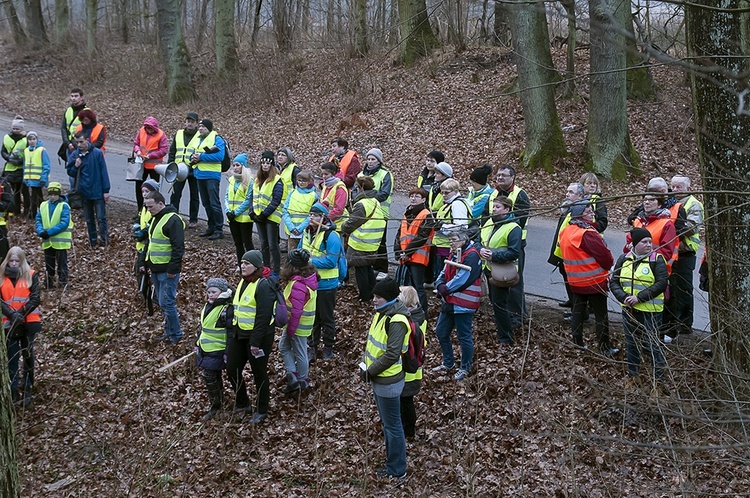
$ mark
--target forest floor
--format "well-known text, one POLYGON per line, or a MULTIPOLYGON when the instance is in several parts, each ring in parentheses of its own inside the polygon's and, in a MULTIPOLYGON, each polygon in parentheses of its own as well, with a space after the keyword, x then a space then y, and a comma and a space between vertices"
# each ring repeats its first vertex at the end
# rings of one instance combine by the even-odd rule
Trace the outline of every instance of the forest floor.
MULTIPOLYGON (((731 411, 700 337, 684 337, 666 349, 670 372, 666 395, 652 398, 649 389, 626 391, 624 353, 611 358, 571 348, 568 328, 556 303, 529 298, 530 320, 513 348, 499 348, 487 302, 475 317, 475 368, 464 382, 427 374, 417 399, 418 437, 408 444, 409 478, 397 483, 378 480, 373 471, 384 459, 383 439, 371 392, 356 374, 372 309, 357 302, 354 286, 343 287, 337 301, 338 343, 335 360, 316 363, 310 372, 315 386, 299 399, 286 399, 280 392, 284 368, 276 350, 271 359, 272 398, 269 419, 257 428, 230 417, 232 394, 226 384, 227 409, 211 422, 200 420, 208 402, 199 372, 190 359, 160 374, 158 368, 192 351, 207 277, 222 276, 236 283, 234 250, 228 238, 209 245, 189 230, 177 304, 187 339, 170 348, 152 340, 162 333, 159 315, 149 317, 139 301, 132 272, 134 252, 130 234, 133 206, 117 202, 110 204, 111 246, 105 250, 87 250, 82 220, 77 218, 69 288, 43 292, 44 333, 38 337, 36 398, 28 409, 16 411, 23 496, 639 496, 743 495, 750 484, 746 438, 731 411)), ((218 83, 206 76, 199 77, 200 104, 168 107, 154 83, 162 77, 128 78, 155 62, 147 49, 119 48, 90 63, 66 53, 41 59, 8 50, 3 55, 4 76, 0 83, 0 107, 34 120, 57 122, 71 87, 79 85, 116 138, 133 136, 144 116, 154 114, 172 134, 189 109, 211 118, 237 151, 249 149, 256 159, 263 149, 291 144, 303 167, 319 163, 334 135, 344 133, 358 150, 379 145, 395 172, 397 188, 406 189, 423 165, 426 151, 442 148, 462 181, 481 163, 513 162, 522 147, 523 125, 518 99, 499 95, 515 73, 507 53, 489 48, 457 54, 442 52, 410 71, 393 65, 390 60, 344 61, 337 67, 327 66, 334 54, 248 59, 243 78, 233 83, 218 83)), ((637 192, 653 175, 698 174, 687 89, 682 75, 661 67, 653 72, 660 88, 657 101, 630 104, 632 140, 642 156, 645 173, 625 183, 603 182, 607 193, 637 192)), ((572 156, 559 162, 555 174, 521 171, 519 178, 537 208, 561 198, 566 184, 580 176, 586 119, 586 99, 557 102, 572 156)), ((42 269, 43 256, 29 222, 11 220, 12 242, 25 245, 34 268, 42 269)), ((431 331, 426 368, 440 364, 440 350, 431 331)), ((430 326, 433 330, 440 303, 431 296, 430 326)), ((624 347, 620 326, 613 321, 612 333, 617 346, 624 347)), ((196 58, 197 73, 209 74, 211 66, 196 58)), ((628 207, 613 205, 611 212, 622 215, 628 207)), ((593 345, 592 325, 585 333, 593 345)))

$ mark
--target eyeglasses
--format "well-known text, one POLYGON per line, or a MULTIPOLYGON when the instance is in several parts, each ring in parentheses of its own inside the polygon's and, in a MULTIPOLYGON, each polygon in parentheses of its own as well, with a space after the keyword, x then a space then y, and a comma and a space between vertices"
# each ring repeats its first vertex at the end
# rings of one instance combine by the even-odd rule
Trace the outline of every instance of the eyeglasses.
POLYGON ((409 198, 422 198, 422 195, 418 194, 413 194, 409 195, 409 198))
POLYGON ((498 173, 497 176, 499 178, 508 178, 512 177, 512 175, 505 173, 498 173))

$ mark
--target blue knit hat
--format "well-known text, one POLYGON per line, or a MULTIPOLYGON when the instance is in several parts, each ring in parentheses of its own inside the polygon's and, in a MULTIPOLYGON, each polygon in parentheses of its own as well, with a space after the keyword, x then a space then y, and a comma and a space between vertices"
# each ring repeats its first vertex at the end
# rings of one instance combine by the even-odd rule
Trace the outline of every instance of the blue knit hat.
POLYGON ((237 163, 241 164, 245 167, 247 167, 247 154, 243 153, 236 155, 233 160, 233 163, 237 163))
POLYGON ((322 214, 327 217, 329 214, 329 210, 324 205, 319 202, 317 202, 313 204, 313 205, 310 209, 310 213, 317 213, 322 214))

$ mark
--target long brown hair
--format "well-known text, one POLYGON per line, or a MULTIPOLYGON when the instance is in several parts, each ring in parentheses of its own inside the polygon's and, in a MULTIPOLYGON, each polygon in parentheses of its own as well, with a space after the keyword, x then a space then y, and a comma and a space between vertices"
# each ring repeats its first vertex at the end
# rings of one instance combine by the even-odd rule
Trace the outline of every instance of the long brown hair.
POLYGON ((259 183, 259 187, 263 185, 266 180, 271 181, 275 180, 279 173, 277 168, 273 163, 267 173, 263 171, 262 163, 258 169, 256 178, 259 183))

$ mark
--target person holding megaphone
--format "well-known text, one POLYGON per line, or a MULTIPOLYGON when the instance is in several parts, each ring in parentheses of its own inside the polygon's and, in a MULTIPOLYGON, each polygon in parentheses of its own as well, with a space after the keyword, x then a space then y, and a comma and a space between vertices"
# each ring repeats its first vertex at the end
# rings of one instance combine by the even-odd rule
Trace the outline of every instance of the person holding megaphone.
POLYGON ((162 163, 169 150, 169 146, 167 137, 163 130, 159 129, 159 122, 155 117, 149 116, 144 120, 143 125, 134 138, 134 155, 136 159, 143 162, 143 171, 141 179, 135 181, 135 189, 138 212, 141 212, 143 205, 143 196, 141 190, 144 181, 148 178, 160 182, 160 176, 155 170, 156 165, 162 163))

